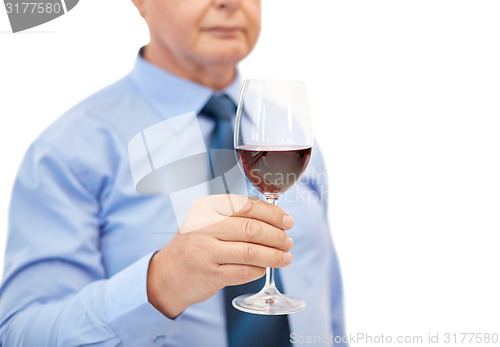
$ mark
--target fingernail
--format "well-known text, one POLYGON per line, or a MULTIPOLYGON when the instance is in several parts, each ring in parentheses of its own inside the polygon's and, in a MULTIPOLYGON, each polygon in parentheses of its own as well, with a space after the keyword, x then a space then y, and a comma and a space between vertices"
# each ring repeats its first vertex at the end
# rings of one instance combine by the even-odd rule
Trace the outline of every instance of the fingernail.
POLYGON ((293 239, 289 237, 288 237, 286 241, 286 250, 290 250, 293 246, 293 239))
POLYGON ((291 253, 288 252, 284 254, 284 263, 287 264, 291 263, 292 259, 292 257, 291 253))
POLYGON ((293 218, 289 215, 285 215, 283 219, 283 225, 288 229, 292 227, 294 223, 293 218))

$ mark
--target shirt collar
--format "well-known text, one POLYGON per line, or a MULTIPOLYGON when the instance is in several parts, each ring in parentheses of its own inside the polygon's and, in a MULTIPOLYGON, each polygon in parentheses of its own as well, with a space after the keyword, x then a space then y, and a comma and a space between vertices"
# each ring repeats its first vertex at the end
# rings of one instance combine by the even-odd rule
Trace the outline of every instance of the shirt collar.
POLYGON ((141 54, 144 47, 139 50, 134 66, 130 75, 133 81, 137 86, 140 91, 150 104, 160 115, 164 119, 194 111, 197 115, 212 96, 226 93, 237 106, 241 88, 241 78, 239 72, 228 87, 221 91, 216 91, 194 82, 175 75, 145 60, 141 54))

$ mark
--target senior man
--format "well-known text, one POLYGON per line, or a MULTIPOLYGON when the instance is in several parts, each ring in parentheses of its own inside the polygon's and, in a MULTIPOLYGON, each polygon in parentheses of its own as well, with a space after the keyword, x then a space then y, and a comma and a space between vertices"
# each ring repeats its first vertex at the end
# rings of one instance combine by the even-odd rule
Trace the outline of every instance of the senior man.
MULTIPOLYGON (((131 175, 126 144, 134 135, 159 122, 195 110, 206 144, 217 132, 217 116, 207 111, 207 104, 219 100, 237 102, 241 83, 236 64, 253 50, 259 35, 261 8, 260 0, 132 0, 150 30, 150 43, 140 50, 132 71, 122 79, 91 96, 65 113, 32 144, 23 161, 12 193, 4 278, 0 293, 1 339, 3 346, 216 346, 283 346, 315 337, 344 336, 341 278, 327 220, 327 187, 324 179, 303 179, 290 191, 292 199, 284 199, 283 209, 253 198, 233 196, 237 213, 224 209, 221 195, 211 195, 196 201, 185 219, 208 219, 202 228, 180 233, 169 196, 142 196, 137 193, 131 175), (228 290, 261 278, 267 267, 280 268, 281 287, 286 292, 295 290, 308 306, 304 311, 287 316, 261 316, 237 312, 226 298, 228 290), (312 194, 316 199, 299 199, 312 194)), ((324 177, 324 166, 317 145, 307 172, 324 177)), ((187 146, 187 139, 180 136, 178 147, 187 146)))

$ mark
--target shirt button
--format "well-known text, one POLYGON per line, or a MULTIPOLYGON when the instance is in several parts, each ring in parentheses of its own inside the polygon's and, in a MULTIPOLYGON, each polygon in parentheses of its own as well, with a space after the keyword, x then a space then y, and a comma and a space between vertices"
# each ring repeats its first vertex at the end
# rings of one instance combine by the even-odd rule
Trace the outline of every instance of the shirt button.
POLYGON ((155 342, 155 343, 163 341, 166 337, 165 335, 159 335, 155 337, 154 336, 153 342, 155 342))

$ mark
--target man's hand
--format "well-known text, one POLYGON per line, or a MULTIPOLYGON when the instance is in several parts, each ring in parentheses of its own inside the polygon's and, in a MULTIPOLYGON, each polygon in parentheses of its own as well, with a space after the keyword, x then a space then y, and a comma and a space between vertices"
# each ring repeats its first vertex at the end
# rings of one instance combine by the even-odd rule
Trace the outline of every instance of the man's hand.
POLYGON ((293 227, 293 219, 279 207, 254 198, 236 195, 213 195, 198 199, 191 207, 179 230, 169 243, 153 256, 149 265, 147 281, 148 301, 167 317, 174 318, 191 305, 208 299, 225 286, 246 283, 262 277, 265 273, 267 267, 279 268, 290 264, 292 257, 288 251, 292 248, 293 242, 284 231, 293 227))

